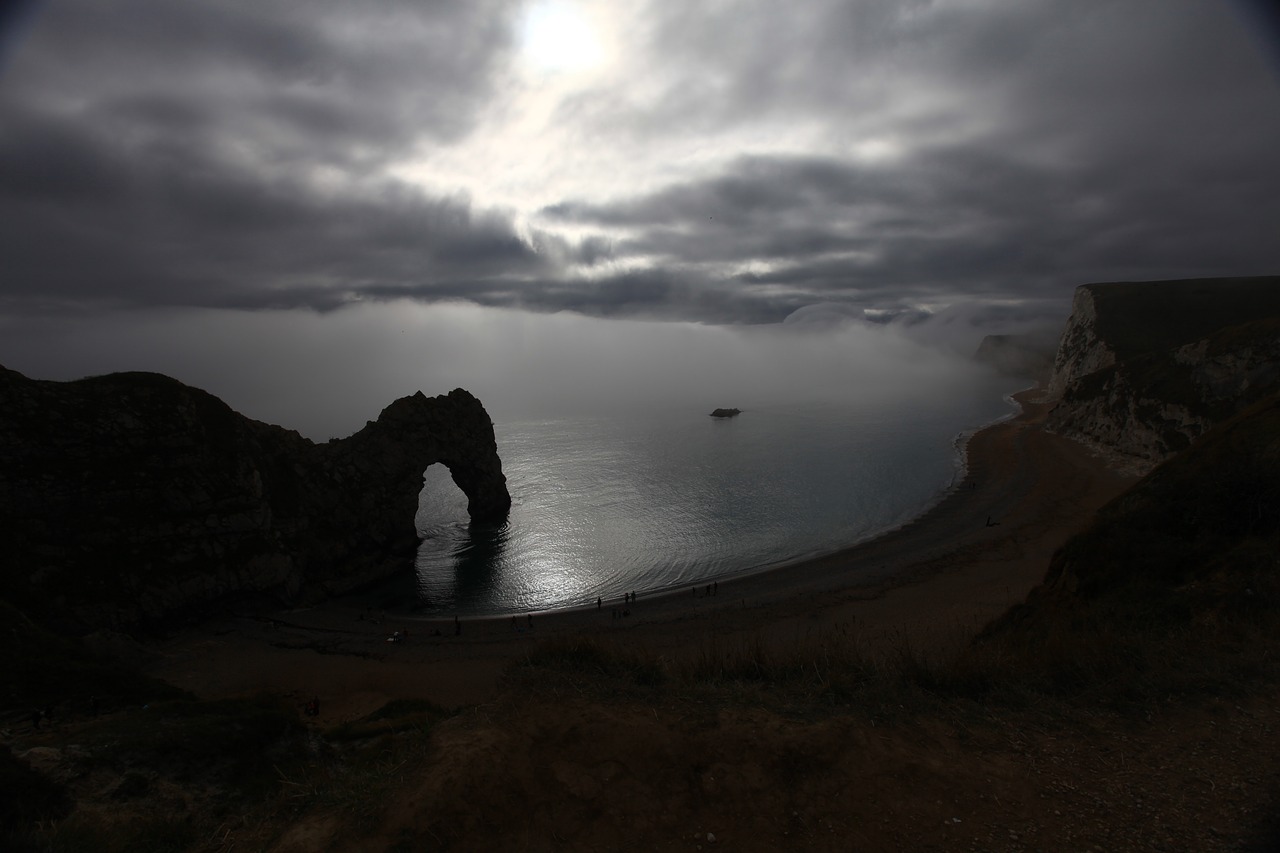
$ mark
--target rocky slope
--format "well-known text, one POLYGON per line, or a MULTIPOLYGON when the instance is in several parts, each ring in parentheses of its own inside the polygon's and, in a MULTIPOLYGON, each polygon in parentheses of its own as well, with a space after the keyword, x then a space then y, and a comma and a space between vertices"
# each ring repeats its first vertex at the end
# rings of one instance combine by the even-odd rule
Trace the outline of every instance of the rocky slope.
POLYGON ((0 367, 0 534, 7 550, 0 578, 0 596, 64 629, 123 628, 162 621, 239 596, 260 595, 282 602, 313 599, 357 588, 409 566, 418 541, 413 522, 425 467, 444 463, 468 499, 472 520, 502 519, 510 504, 491 422, 480 401, 462 389, 431 399, 419 393, 396 401, 352 437, 318 445, 289 430, 245 418, 211 395, 155 373, 116 374, 65 383, 34 381, 0 367))
POLYGON ((1169 622, 1239 626, 1252 615, 1270 620, 1280 605, 1280 576, 1276 554, 1280 552, 1280 395, 1275 393, 1214 427, 1099 511, 1095 524, 1071 540, 1054 555, 1044 582, 1024 604, 1012 609, 991 632, 1016 625, 1043 633, 1059 622, 1069 622, 1078 629, 1086 615, 1115 629, 1122 624, 1134 630, 1169 622))
POLYGON ((1049 428, 1109 453, 1125 466, 1142 474, 1188 445, 1211 426, 1280 389, 1280 277, 1082 285, 1075 293, 1073 308, 1056 355, 1048 394, 1058 402, 1049 419, 1049 428))

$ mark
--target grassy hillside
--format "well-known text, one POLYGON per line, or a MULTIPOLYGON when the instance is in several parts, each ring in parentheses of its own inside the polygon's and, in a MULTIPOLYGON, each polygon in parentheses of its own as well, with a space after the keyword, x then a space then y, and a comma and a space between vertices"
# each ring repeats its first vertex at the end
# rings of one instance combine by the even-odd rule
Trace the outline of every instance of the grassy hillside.
POLYGON ((1039 681, 1062 690, 1083 690, 1111 684, 1123 693, 1214 692, 1247 689, 1253 680, 1273 681, 1280 676, 1280 462, 1280 394, 1259 403, 1209 431, 1183 453, 1166 462, 1102 510, 1092 528, 1072 539, 1055 555, 1043 586, 986 631, 970 655, 1019 662, 1019 667, 1039 681))

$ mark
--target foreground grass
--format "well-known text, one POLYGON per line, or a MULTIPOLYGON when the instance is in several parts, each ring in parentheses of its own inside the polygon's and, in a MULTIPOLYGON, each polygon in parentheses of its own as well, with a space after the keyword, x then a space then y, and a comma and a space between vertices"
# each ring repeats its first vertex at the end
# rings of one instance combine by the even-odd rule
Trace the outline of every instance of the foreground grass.
POLYGON ((246 700, 161 702, 133 712, 112 714, 76 727, 74 747, 63 747, 62 784, 55 783, 6 751, 0 754, 0 782, 23 795, 0 809, 0 849, 36 853, 158 853, 162 851, 266 849, 286 826, 311 813, 331 814, 356 831, 370 827, 392 791, 419 766, 429 751, 433 726, 451 715, 422 701, 394 701, 364 718, 324 732, 306 729, 293 705, 272 696, 246 700))
MULTIPOLYGON (((1045 729, 1076 733, 1090 728, 1098 716, 1139 722, 1173 703, 1183 708, 1280 684, 1280 630, 1268 609, 1180 625, 1161 618, 1112 622, 1115 612, 1067 611, 1058 620, 1035 619, 1033 631, 1014 622, 999 624, 975 642, 947 651, 917 648, 906 642, 869 644, 849 625, 782 647, 753 638, 732 642, 708 642, 677 656, 662 656, 585 636, 542 641, 509 675, 512 689, 487 726, 502 728, 503 713, 557 707, 568 691, 586 701, 630 707, 697 707, 695 728, 724 711, 764 709, 787 720, 864 719, 869 726, 942 720, 954 732, 975 731, 976 744, 990 742, 992 732, 1045 729)), ((93 780, 93 797, 75 782, 30 787, 41 818, 20 828, 11 822, 0 837, 3 849, 19 851, 156 851, 273 849, 300 825, 323 824, 328 850, 378 833, 386 825, 389 805, 420 784, 441 755, 435 730, 454 715, 421 701, 395 701, 360 720, 323 730, 305 727, 293 706, 267 697, 225 702, 165 701, 133 713, 109 715, 76 731, 75 777, 93 780)), ((31 778, 20 762, 0 762, 6 782, 31 778)))
POLYGON ((661 657, 591 637, 552 639, 533 648, 516 677, 524 689, 567 689, 626 700, 658 694, 710 696, 730 704, 761 705, 799 716, 851 711, 873 717, 900 716, 904 711, 935 712, 940 706, 961 703, 1011 709, 1052 704, 1061 707, 1106 708, 1128 716, 1143 716, 1152 708, 1171 703, 1251 695, 1263 687, 1280 683, 1280 629, 1271 610, 1257 611, 1215 624, 1172 624, 1156 618, 1141 623, 1105 608, 1093 614, 1037 622, 1034 632, 998 625, 970 644, 947 650, 917 647, 905 638, 869 645, 850 627, 839 627, 781 648, 756 638, 704 644, 677 657, 661 657))

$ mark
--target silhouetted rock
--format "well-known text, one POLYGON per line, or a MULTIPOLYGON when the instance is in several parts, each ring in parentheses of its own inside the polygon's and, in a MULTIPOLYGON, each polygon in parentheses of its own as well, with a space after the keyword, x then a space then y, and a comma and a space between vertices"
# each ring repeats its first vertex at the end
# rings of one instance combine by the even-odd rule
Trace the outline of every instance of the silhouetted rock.
POLYGON ((718 418, 729 418, 734 417, 740 414, 741 410, 734 408, 716 408, 710 415, 711 417, 718 418))
POLYGON ((244 418, 214 396, 155 373, 124 373, 64 383, 31 380, 0 367, 0 444, 5 452, 0 473, 0 533, 6 552, 0 593, 28 611, 61 621, 66 628, 123 627, 165 620, 183 612, 241 596, 262 595, 281 602, 312 600, 357 588, 409 567, 418 542, 414 520, 425 467, 442 462, 467 497, 472 520, 502 519, 510 504, 491 422, 480 401, 462 389, 431 399, 419 393, 396 401, 352 437, 317 445, 294 431, 244 418))

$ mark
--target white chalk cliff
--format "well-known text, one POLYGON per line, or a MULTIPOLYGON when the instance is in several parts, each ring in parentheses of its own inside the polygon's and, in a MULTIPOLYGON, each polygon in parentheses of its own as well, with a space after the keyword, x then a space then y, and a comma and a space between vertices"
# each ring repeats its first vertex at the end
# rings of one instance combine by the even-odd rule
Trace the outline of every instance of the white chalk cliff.
POLYGON ((1071 314, 1059 344, 1047 393, 1056 403, 1050 415, 1050 429, 1090 445, 1124 467, 1142 474, 1188 445, 1210 427, 1264 397, 1280 391, 1280 277, 1081 285, 1076 291, 1071 314))

